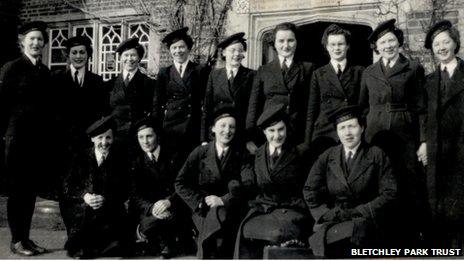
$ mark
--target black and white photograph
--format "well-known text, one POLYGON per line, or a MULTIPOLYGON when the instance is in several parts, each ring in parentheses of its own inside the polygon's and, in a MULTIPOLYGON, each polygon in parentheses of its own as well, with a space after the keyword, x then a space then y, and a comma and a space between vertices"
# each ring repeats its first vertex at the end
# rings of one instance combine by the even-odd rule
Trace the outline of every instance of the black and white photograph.
POLYGON ((0 1, 0 259, 352 259, 362 258, 393 259, 464 259, 464 63, 461 42, 464 32, 464 2, 457 0, 4 0, 0 1))

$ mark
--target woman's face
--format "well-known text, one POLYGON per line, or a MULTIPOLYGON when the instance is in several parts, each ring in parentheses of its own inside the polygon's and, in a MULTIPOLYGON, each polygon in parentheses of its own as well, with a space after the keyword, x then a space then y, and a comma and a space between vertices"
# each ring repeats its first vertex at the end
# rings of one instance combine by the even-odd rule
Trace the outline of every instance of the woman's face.
POLYGON ((24 37, 21 42, 24 52, 25 53, 35 58, 39 57, 42 53, 43 48, 45 44, 45 43, 42 32, 40 31, 29 31, 24 37))
POLYGON ((69 55, 69 59, 74 68, 79 69, 83 67, 87 64, 88 55, 86 47, 83 45, 78 45, 80 46, 75 46, 70 48, 69 55))
POLYGON ((235 68, 240 66, 242 61, 244 57, 244 48, 242 44, 243 43, 236 43, 228 46, 224 49, 222 53, 225 58, 226 66, 235 68))
POLYGON ((276 148, 280 148, 285 142, 287 135, 287 129, 286 125, 283 121, 279 121, 279 122, 271 126, 267 127, 264 131, 264 133, 269 144, 276 148))
POLYGON ((379 51, 380 56, 387 60, 390 60, 395 58, 399 53, 399 42, 396 36, 393 32, 388 32, 377 40, 376 42, 376 46, 378 53, 379 51))
POLYGON ((184 40, 180 40, 170 45, 169 50, 170 48, 171 57, 172 55, 173 60, 179 63, 183 63, 186 62, 189 56, 190 51, 185 41, 184 40))
POLYGON ((121 54, 121 59, 124 71, 129 71, 129 72, 133 71, 138 68, 139 63, 141 58, 140 58, 138 53, 136 49, 134 48, 126 50, 121 54))
POLYGON ((234 137, 236 129, 236 123, 235 118, 231 117, 225 117, 217 120, 214 124, 212 128, 212 132, 214 133, 216 142, 220 144, 225 146, 229 145, 232 140, 234 137))
POLYGON ((444 31, 440 33, 433 39, 432 45, 432 49, 435 56, 441 63, 446 64, 453 60, 455 57, 455 51, 456 47, 457 47, 455 42, 450 36, 448 31, 444 31))
POLYGON ((295 34, 290 30, 280 30, 276 32, 274 46, 279 56, 281 56, 285 58, 289 58, 294 55, 297 46, 297 42, 295 34))
POLYGON ((348 49, 349 47, 343 34, 338 34, 336 35, 329 35, 327 39, 327 43, 326 48, 328 52, 331 59, 337 61, 342 61, 346 58, 348 49))

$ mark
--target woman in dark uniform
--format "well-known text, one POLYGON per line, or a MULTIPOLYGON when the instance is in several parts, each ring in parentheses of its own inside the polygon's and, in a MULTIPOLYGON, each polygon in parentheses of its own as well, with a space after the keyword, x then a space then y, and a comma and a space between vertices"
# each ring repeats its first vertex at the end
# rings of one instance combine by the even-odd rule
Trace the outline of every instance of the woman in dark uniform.
POLYGON ((279 104, 284 104, 287 112, 290 116, 290 123, 295 130, 295 132, 291 142, 298 145, 299 151, 304 152, 308 146, 304 142, 308 101, 310 80, 313 70, 313 66, 311 63, 299 61, 298 57, 294 57, 297 45, 297 27, 292 23, 283 23, 278 25, 274 29, 274 46, 277 53, 277 58, 271 62, 259 68, 255 77, 249 102, 248 114, 246 119, 247 141, 247 148, 251 153, 255 153, 260 141, 261 134, 259 130, 256 126, 257 119, 262 112, 268 108, 273 107, 279 104))
POLYGON ((367 142, 378 146, 384 150, 391 160, 394 173, 398 176, 398 196, 400 204, 399 212, 403 213, 397 222, 398 238, 395 243, 410 246, 419 242, 423 228, 426 214, 424 174, 418 163, 416 153, 422 139, 420 131, 425 115, 425 98, 423 88, 424 69, 419 63, 409 60, 398 52, 404 41, 403 32, 395 26, 395 19, 391 19, 378 25, 368 39, 376 52, 380 54, 380 60, 365 69, 362 77, 360 99, 360 104, 367 113, 365 136, 367 142))
POLYGON ((203 146, 199 146, 190 154, 178 175, 175 184, 177 194, 185 201, 192 211, 192 217, 198 232, 197 244, 198 248, 197 258, 205 258, 228 259, 232 258, 234 242, 240 220, 245 212, 245 202, 241 197, 240 189, 241 185, 241 171, 247 159, 243 149, 232 144, 236 133, 236 121, 232 107, 217 108, 211 123, 214 140, 203 146))
POLYGON ((119 76, 110 80, 108 84, 111 88, 109 96, 109 100, 112 111, 116 116, 117 128, 116 140, 123 146, 127 146, 132 157, 135 153, 137 144, 130 142, 130 131, 132 124, 146 116, 152 112, 152 102, 155 84, 154 81, 140 71, 139 64, 144 55, 145 51, 143 46, 139 44, 139 38, 132 38, 123 42, 117 47, 116 52, 119 53, 122 65, 122 71, 119 76))
POLYGON ((50 98, 54 96, 51 90, 50 73, 48 69, 41 61, 42 51, 48 40, 45 22, 35 21, 23 25, 19 30, 19 41, 23 54, 20 58, 9 62, 4 65, 0 73, 0 135, 5 141, 5 156, 9 194, 7 205, 8 222, 11 233, 11 251, 19 255, 28 256, 44 253, 45 249, 38 246, 28 238, 36 199, 45 177, 44 173, 48 173, 49 169, 46 165, 46 158, 50 151, 47 151, 51 115, 49 105, 51 105, 50 98))
POLYGON ((357 66, 350 64, 347 60, 347 53, 349 50, 351 42, 351 33, 335 24, 332 24, 325 29, 322 39, 322 45, 326 48, 327 52, 330 57, 330 62, 324 66, 316 70, 311 78, 310 93, 308 105, 307 122, 309 130, 307 133, 306 143, 310 145, 314 160, 328 148, 337 144, 339 140, 333 125, 329 120, 328 116, 342 106, 350 105, 358 103, 361 79, 362 73, 364 69, 362 66, 357 66))
POLYGON ((225 67, 215 70, 210 73, 207 85, 203 109, 201 132, 201 138, 203 143, 207 143, 210 138, 210 131, 207 125, 208 120, 213 113, 214 109, 219 105, 229 105, 235 108, 237 112, 237 137, 243 140, 243 131, 245 127, 245 122, 247 114, 248 103, 253 81, 254 71, 241 65, 247 46, 246 41, 243 37, 245 33, 237 33, 227 38, 217 46, 225 60, 225 67))
POLYGON ((434 57, 440 62, 436 70, 427 76, 425 86, 428 96, 428 107, 426 130, 426 141, 418 152, 419 159, 427 166, 427 181, 430 204, 433 212, 435 233, 430 244, 437 247, 462 249, 464 237, 464 205, 463 201, 464 193, 464 149, 462 145, 464 132, 464 62, 456 56, 460 48, 460 34, 456 27, 452 26, 450 21, 445 20, 437 23, 430 29, 426 36, 425 47, 432 50, 434 57))
POLYGON ((253 207, 242 222, 237 237, 234 258, 247 259, 262 259, 264 245, 291 245, 304 246, 311 232, 312 222, 309 211, 304 201, 302 191, 306 176, 306 173, 303 168, 304 163, 293 145, 288 142, 287 138, 291 136, 288 122, 288 116, 285 111, 285 107, 281 104, 267 109, 259 118, 257 123, 264 133, 268 141, 257 150, 253 167, 251 172, 242 172, 242 181, 248 191, 257 191, 257 197, 248 203, 253 207))
POLYGON ((189 60, 189 56, 193 43, 193 39, 187 34, 188 26, 170 33, 161 41, 167 45, 173 60, 173 65, 159 69, 153 102, 153 118, 160 121, 166 134, 166 144, 172 148, 175 152, 173 157, 179 170, 183 164, 187 156, 196 146, 200 144, 201 108, 204 97, 204 83, 203 68, 199 65, 189 60))

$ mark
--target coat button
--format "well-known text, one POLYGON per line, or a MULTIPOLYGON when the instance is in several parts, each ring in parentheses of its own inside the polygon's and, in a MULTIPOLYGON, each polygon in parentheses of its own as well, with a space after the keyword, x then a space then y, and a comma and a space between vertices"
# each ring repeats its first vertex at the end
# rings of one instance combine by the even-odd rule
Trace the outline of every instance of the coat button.
POLYGON ((347 99, 344 99, 345 102, 347 102, 347 99))

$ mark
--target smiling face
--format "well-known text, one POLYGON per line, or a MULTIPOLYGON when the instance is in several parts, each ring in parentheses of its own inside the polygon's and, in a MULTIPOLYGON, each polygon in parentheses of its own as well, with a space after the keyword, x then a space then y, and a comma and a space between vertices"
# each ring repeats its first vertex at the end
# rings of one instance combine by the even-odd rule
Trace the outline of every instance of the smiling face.
POLYGON ((78 45, 80 46, 75 46, 70 48, 69 55, 69 59, 71 63, 75 69, 79 69, 83 67, 87 64, 88 56, 87 50, 85 46, 83 45, 78 45))
POLYGON ((113 142, 113 133, 112 129, 108 129, 107 131, 91 138, 92 143, 93 142, 95 149, 99 151, 102 154, 107 155, 111 146, 113 142))
POLYGON ((23 48, 24 53, 25 53, 35 58, 39 57, 42 53, 43 48, 45 44, 45 43, 42 32, 40 31, 30 31, 25 35, 21 41, 21 44, 23 48))
POLYGON ((432 49, 435 56, 441 63, 446 64, 455 59, 455 51, 457 46, 455 42, 450 36, 448 31, 444 31, 440 33, 433 39, 432 45, 432 49))
POLYGON ((337 127, 337 133, 339 138, 341 142, 345 148, 352 149, 356 147, 361 141, 361 137, 364 130, 364 129, 359 123, 357 118, 354 118, 338 123, 336 129, 337 127))
POLYGON ((229 67, 236 68, 240 66, 242 61, 244 57, 244 46, 240 43, 235 43, 228 46, 224 49, 222 53, 225 58, 226 65, 229 67))
POLYGON ((280 121, 275 124, 264 129, 264 133, 266 137, 268 143, 272 146, 276 148, 280 148, 285 143, 287 135, 287 129, 286 125, 284 121, 280 121))
POLYGON ((185 41, 184 40, 180 40, 170 45, 170 47, 169 47, 171 55, 174 61, 175 61, 178 63, 182 63, 186 62, 189 56, 190 51, 185 41))
POLYGON ((144 152, 149 153, 153 152, 158 146, 158 138, 153 128, 149 127, 145 128, 138 131, 137 136, 138 141, 141 148, 144 152))
POLYGON ((337 34, 333 35, 329 35, 327 39, 327 43, 326 48, 329 54, 331 59, 337 61, 342 61, 346 58, 349 47, 343 34, 337 34))
POLYGON ((236 123, 235 118, 231 117, 225 117, 217 120, 214 124, 212 128, 212 132, 214 133, 216 143, 217 143, 224 146, 228 146, 234 137, 236 129, 236 123))
POLYGON ((289 58, 294 55, 297 46, 297 42, 295 34, 290 30, 280 30, 276 32, 274 46, 279 56, 281 56, 285 58, 289 58))
POLYGON ((121 60, 123 68, 126 71, 131 72, 138 68, 139 63, 141 58, 140 58, 138 53, 136 49, 134 48, 126 50, 121 54, 121 60))
POLYGON ((379 51, 380 56, 387 60, 391 60, 398 56, 399 54, 399 47, 400 45, 398 39, 394 33, 392 32, 388 32, 377 40, 376 42, 376 46, 378 53, 379 51))

